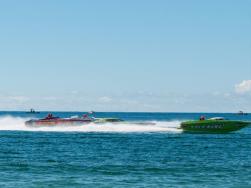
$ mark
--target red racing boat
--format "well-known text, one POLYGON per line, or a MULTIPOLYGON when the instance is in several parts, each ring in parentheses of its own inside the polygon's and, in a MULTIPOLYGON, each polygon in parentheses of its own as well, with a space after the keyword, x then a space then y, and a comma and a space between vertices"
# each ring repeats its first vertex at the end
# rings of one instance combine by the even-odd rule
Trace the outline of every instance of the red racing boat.
POLYGON ((34 119, 25 122, 26 127, 27 126, 36 127, 47 126, 64 125, 80 125, 88 123, 91 123, 93 120, 87 116, 85 115, 82 117, 77 117, 65 118, 55 117, 51 114, 47 114, 49 115, 45 118, 36 120, 34 119))

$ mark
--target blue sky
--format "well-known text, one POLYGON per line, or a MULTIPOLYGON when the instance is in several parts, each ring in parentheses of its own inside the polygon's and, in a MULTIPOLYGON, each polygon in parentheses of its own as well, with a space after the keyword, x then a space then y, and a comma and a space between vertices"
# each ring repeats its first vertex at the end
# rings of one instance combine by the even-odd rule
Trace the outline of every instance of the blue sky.
POLYGON ((159 111, 168 112, 172 111, 185 112, 234 112, 240 110, 251 111, 251 1, 247 0, 240 1, 228 0, 217 1, 181 0, 159 0, 155 1, 139 0, 135 1, 131 0, 123 1, 111 0, 103 1, 99 0, 85 1, 48 1, 15 1, 11 0, 0 2, 0 105, 0 110, 25 110, 31 107, 41 110, 59 110, 84 111, 88 110, 105 111, 159 111))

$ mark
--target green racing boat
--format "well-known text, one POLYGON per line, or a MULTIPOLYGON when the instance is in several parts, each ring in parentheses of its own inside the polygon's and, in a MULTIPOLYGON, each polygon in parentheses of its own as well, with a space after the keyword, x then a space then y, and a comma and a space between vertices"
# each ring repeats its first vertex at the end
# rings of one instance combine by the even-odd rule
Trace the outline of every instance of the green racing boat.
POLYGON ((96 123, 102 123, 100 124, 105 123, 117 123, 124 122, 124 120, 117 118, 93 118, 95 124, 96 123))
POLYGON ((241 129, 251 124, 251 122, 247 122, 234 120, 225 120, 225 119, 220 117, 216 117, 216 118, 207 119, 201 118, 200 120, 188 121, 181 123, 181 128, 184 132, 201 133, 227 133, 240 130, 241 129))

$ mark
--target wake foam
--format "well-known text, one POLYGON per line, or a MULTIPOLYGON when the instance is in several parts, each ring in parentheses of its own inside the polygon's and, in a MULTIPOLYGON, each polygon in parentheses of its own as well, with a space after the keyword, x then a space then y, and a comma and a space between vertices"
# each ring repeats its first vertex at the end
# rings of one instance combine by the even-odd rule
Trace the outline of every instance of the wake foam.
POLYGON ((81 126, 59 126, 47 127, 33 128, 25 126, 25 121, 30 120, 26 118, 8 116, 4 117, 0 117, 0 131, 35 131, 58 132, 119 132, 123 133, 138 132, 169 132, 178 133, 182 131, 179 129, 180 125, 180 121, 165 121, 167 122, 159 121, 151 122, 152 124, 147 125, 147 124, 127 123, 111 124, 113 123, 97 124, 92 123, 88 124, 85 124, 81 126))

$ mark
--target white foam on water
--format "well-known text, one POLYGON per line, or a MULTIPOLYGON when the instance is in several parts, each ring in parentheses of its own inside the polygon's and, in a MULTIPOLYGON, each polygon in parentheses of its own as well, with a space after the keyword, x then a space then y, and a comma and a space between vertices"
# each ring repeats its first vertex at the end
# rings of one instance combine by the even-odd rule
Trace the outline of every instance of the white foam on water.
POLYGON ((58 132, 119 132, 123 133, 138 132, 171 132, 176 133, 183 132, 179 129, 181 121, 160 121, 150 122, 153 124, 139 124, 131 122, 132 123, 117 123, 115 124, 111 123, 99 124, 95 124, 93 123, 75 126, 58 126, 33 128, 25 126, 25 121, 30 120, 26 118, 14 117, 10 116, 6 116, 4 117, 0 117, 0 131, 4 131, 2 130, 9 131, 35 131, 58 132))

